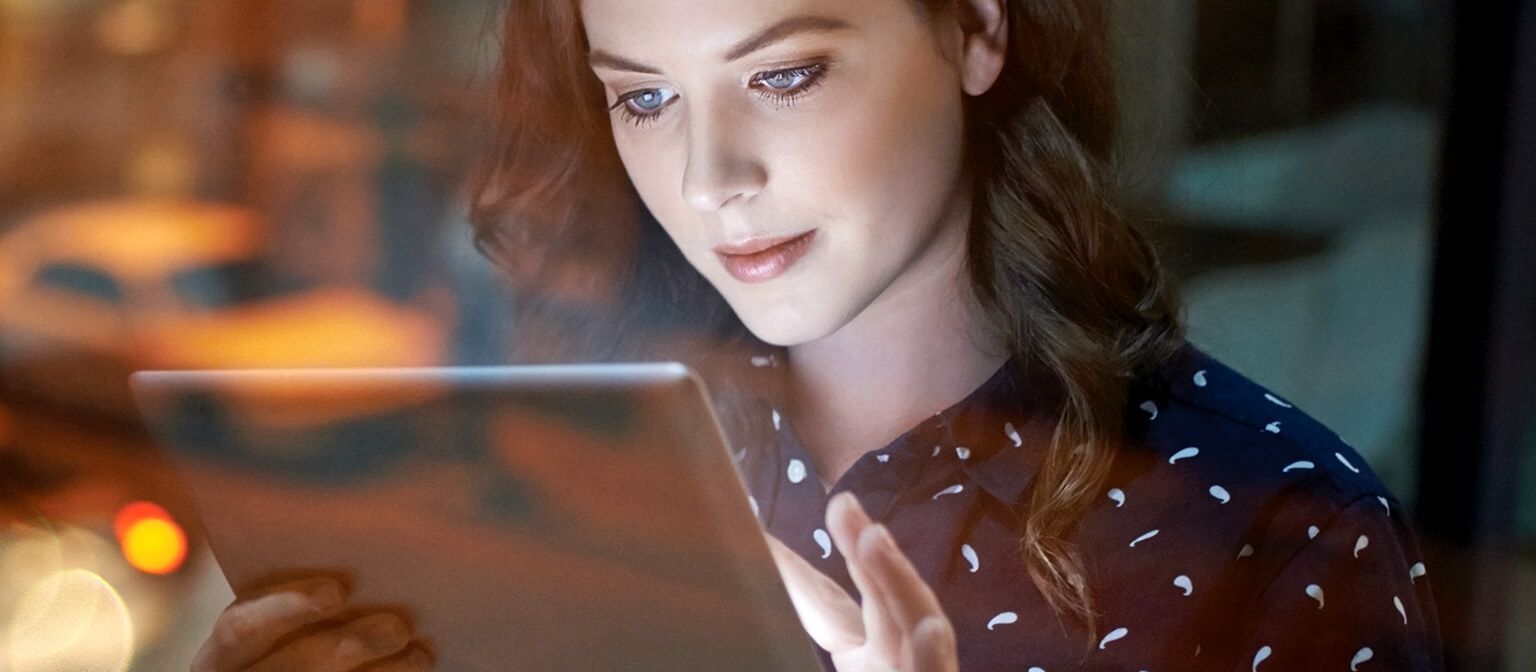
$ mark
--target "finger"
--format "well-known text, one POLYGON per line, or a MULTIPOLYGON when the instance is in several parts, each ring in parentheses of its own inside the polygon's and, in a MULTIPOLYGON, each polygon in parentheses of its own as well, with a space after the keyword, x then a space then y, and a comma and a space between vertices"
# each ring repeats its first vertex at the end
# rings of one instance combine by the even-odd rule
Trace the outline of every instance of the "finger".
POLYGON ((281 638, 293 631, 336 615, 346 601, 346 588, 337 580, 326 577, 297 580, 278 585, 266 594, 232 603, 219 617, 209 638, 195 657, 192 670, 200 671, 235 670, 242 669, 259 659, 274 647, 281 638))
POLYGON ((889 660, 895 660, 900 651, 901 631, 886 609, 880 595, 881 589, 871 577, 857 551, 857 541, 862 533, 874 524, 852 493, 843 492, 829 500, 827 511, 827 525, 830 535, 845 559, 852 579, 863 597, 861 616, 868 643, 876 656, 889 660))
POLYGON ((285 644, 249 668, 246 672, 291 672, 298 669, 307 672, 344 672, 365 664, 391 657, 400 652, 409 644, 411 629, 408 623, 398 615, 390 612, 377 612, 359 617, 340 625, 310 633, 285 644))
POLYGON ((819 646, 830 652, 839 652, 859 646, 865 641, 864 629, 861 623, 860 608, 846 592, 834 581, 814 568, 800 556, 777 539, 768 535, 768 544, 792 602, 805 630, 819 646))
POLYGON ((933 592, 899 548, 883 525, 870 525, 860 536, 858 546, 860 558, 877 587, 877 592, 885 608, 891 615, 900 630, 910 636, 924 619, 931 617, 945 618, 942 608, 933 592))
POLYGON ((952 626, 947 619, 938 617, 929 617, 922 620, 908 639, 905 658, 910 664, 905 668, 914 672, 956 672, 958 668, 958 661, 955 635, 952 626))
POLYGON ((362 668, 357 672, 424 672, 432 670, 434 666, 431 656, 422 648, 416 645, 411 645, 400 653, 362 668))

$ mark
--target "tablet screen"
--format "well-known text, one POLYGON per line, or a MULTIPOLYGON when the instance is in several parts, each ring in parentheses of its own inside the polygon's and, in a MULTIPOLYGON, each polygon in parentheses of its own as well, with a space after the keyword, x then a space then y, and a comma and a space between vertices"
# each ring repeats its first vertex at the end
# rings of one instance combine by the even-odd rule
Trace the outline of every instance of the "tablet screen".
POLYGON ((197 501, 211 547, 237 595, 296 573, 333 572, 349 578, 357 604, 399 605, 411 611, 443 670, 815 670, 820 668, 790 605, 698 379, 678 364, 348 371, 152 372, 134 377, 139 406, 197 501))

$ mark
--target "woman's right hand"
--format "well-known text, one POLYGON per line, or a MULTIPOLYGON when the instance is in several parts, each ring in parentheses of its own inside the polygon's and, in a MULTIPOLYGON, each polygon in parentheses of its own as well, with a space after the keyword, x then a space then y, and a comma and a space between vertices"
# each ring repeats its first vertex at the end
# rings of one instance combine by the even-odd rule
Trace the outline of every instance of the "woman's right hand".
POLYGON ((433 669, 431 659, 426 650, 412 640, 412 626, 407 619, 392 611, 360 609, 348 603, 347 591, 341 582, 329 577, 315 577, 286 582, 254 596, 236 600, 220 614, 211 635, 194 658, 191 672, 344 672, 360 668, 369 672, 419 672, 433 669))
POLYGON ((851 493, 843 492, 830 499, 826 512, 827 530, 845 559, 850 575, 864 599, 856 603, 842 587, 772 535, 765 535, 793 605, 811 638, 829 653, 838 672, 956 672, 959 667, 954 629, 938 600, 883 525, 874 523, 851 493))

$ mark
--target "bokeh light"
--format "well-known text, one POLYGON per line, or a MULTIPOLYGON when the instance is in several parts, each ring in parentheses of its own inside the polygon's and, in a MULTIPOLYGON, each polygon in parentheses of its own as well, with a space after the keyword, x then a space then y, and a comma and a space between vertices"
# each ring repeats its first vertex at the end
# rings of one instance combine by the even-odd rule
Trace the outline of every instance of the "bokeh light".
POLYGON ((163 508, 150 502, 138 501, 122 507, 114 521, 114 530, 126 561, 137 570, 152 574, 168 574, 174 572, 182 566, 187 552, 187 541, 184 531, 163 508))
POLYGON ((66 569, 46 576, 34 583, 17 605, 6 634, 5 649, 9 670, 16 672, 36 672, 66 670, 85 672, 124 672, 132 660, 134 651, 133 625, 126 606, 116 590, 101 576, 84 569, 66 569))

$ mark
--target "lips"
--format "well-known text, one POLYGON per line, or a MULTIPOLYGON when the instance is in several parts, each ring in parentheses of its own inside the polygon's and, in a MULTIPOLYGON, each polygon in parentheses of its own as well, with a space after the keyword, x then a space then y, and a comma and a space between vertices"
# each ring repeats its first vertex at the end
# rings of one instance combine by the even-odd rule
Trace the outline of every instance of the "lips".
POLYGON ((716 246, 714 250, 722 265, 731 276, 742 282, 749 283, 766 282, 782 275, 808 251, 816 236, 816 229, 802 233, 789 236, 755 239, 738 243, 716 246))

